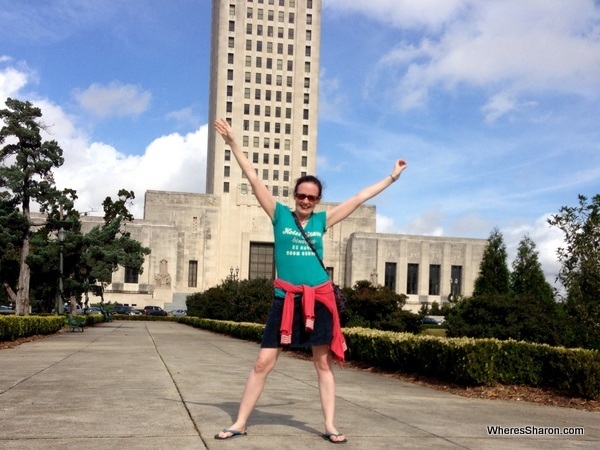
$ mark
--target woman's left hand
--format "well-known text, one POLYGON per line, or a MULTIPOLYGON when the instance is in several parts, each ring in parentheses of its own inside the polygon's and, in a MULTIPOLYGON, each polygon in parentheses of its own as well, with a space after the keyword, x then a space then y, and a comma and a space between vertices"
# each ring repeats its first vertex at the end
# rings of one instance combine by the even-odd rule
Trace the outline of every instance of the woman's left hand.
POLYGON ((398 179, 403 170, 406 169, 407 165, 406 161, 402 159, 400 159, 395 162, 394 167, 392 173, 392 175, 394 179, 398 179))

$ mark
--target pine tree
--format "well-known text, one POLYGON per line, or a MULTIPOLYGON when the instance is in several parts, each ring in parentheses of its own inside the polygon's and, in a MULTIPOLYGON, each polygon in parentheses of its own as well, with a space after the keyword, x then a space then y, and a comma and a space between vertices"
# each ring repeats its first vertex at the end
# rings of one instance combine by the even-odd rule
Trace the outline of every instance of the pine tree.
POLYGON ((537 299, 542 302, 554 302, 553 290, 550 284, 546 280, 540 263, 538 257, 535 244, 529 236, 525 235, 519 244, 516 257, 512 264, 513 270, 510 276, 510 291, 512 296, 522 297, 525 296, 537 299))
MULTIPOLYGON (((0 118, 5 124, 0 130, 0 143, 5 143, 8 137, 9 143, 0 149, 0 187, 3 191, 5 199, 18 203, 22 214, 31 227, 30 207, 33 201, 41 205, 41 212, 44 212, 49 201, 57 195, 52 170, 59 167, 63 164, 62 150, 55 141, 42 141, 41 134, 43 126, 38 122, 42 115, 41 110, 28 102, 23 102, 9 98, 6 102, 7 108, 0 110, 0 118)), ((29 300, 30 268, 26 261, 30 251, 30 234, 28 230, 23 237, 20 248, 19 265, 20 269, 15 292, 10 285, 5 287, 10 296, 15 298, 17 316, 29 314, 29 300)))
POLYGON ((484 251, 479 274, 475 282, 473 296, 488 295, 504 295, 509 293, 509 270, 507 264, 507 256, 506 247, 502 235, 498 229, 494 228, 491 233, 484 251))

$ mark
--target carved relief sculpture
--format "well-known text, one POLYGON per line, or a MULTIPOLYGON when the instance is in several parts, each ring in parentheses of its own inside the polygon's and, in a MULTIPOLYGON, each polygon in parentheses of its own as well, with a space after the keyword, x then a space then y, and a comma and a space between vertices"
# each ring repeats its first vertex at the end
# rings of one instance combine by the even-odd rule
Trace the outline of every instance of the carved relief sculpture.
POLYGON ((167 267, 168 263, 166 259, 160 261, 159 273, 155 275, 155 288, 171 288, 171 277, 168 271, 167 267))

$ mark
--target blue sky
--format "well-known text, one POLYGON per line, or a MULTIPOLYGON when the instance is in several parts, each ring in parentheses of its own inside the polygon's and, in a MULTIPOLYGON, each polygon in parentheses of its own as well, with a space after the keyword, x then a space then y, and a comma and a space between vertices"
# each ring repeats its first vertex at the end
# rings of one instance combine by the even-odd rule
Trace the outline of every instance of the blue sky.
MULTIPOLYGON (((323 0, 323 7, 317 175, 324 179, 326 201, 340 201, 389 174, 394 159, 404 157, 409 164, 400 181, 371 202, 377 206, 379 232, 486 238, 495 226, 502 231, 509 250, 509 265, 519 240, 528 232, 536 244, 544 269, 551 278, 558 268, 555 253, 563 236, 547 225, 546 218, 564 206, 576 206, 578 193, 590 197, 600 192, 600 6, 592 0, 508 0, 504 1, 450 0, 323 0)), ((141 218, 144 192, 153 189, 204 193, 208 104, 211 1, 207 0, 92 0, 0 0, 0 99, 11 97, 31 101, 41 108, 50 134, 63 148, 66 162, 56 173, 57 185, 78 190, 80 211, 100 211, 102 199, 122 187, 136 191, 133 213, 141 218)))

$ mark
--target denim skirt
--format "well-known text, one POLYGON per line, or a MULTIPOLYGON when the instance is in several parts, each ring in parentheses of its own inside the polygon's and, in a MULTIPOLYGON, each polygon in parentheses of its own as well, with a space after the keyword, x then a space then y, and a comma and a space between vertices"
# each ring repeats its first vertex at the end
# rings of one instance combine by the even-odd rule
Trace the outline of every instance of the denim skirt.
MULTIPOLYGON (((325 305, 318 301, 315 301, 315 318, 314 329, 310 332, 306 332, 302 308, 301 296, 295 297, 293 326, 292 331, 292 342, 289 347, 295 348, 308 347, 331 344, 333 333, 333 324, 332 315, 325 305)), ((284 299, 279 297, 275 297, 270 308, 261 345, 261 348, 273 348, 284 347, 280 342, 280 329, 282 318, 284 299)))

